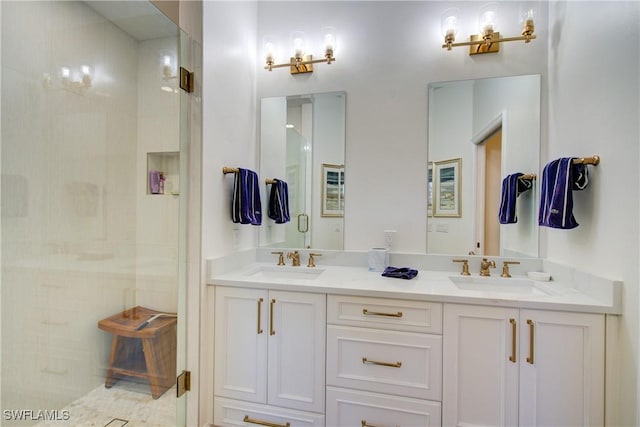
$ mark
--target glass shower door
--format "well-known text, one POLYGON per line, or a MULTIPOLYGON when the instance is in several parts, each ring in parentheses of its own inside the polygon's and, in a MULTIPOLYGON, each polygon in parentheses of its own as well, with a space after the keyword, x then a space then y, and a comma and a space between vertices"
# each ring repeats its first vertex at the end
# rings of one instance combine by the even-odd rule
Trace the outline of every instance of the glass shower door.
POLYGON ((184 365, 183 320, 178 316, 184 315, 186 174, 183 136, 188 134, 188 123, 181 123, 185 106, 177 81, 182 52, 178 28, 149 2, 1 1, 1 178, 1 283, 1 387, 2 425, 154 425, 163 426, 184 425, 184 408, 178 413, 175 385, 175 375, 184 365), (150 317, 157 312, 166 314, 158 319, 150 317), (161 363, 150 359, 152 353, 161 363))

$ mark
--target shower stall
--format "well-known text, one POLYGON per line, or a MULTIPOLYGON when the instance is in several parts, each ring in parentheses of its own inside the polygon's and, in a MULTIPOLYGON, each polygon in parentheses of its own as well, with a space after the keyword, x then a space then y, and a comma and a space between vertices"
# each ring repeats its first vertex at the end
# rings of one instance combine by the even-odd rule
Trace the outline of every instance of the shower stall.
MULTIPOLYGON (((186 275, 186 240, 187 164, 192 96, 180 88, 180 67, 197 66, 197 50, 193 41, 148 1, 2 1, 0 5, 1 31, 0 261, 1 369, 0 394, 2 425, 184 426, 185 398, 176 398, 175 386, 152 396, 148 348, 138 342, 135 328, 149 318, 143 308, 177 316, 163 322, 173 331, 162 343, 171 359, 163 365, 164 375, 175 378, 185 364, 184 323, 186 275), (115 345, 114 332, 98 326, 106 318, 122 319, 129 346, 115 345), (115 370, 115 379, 105 386, 107 373, 116 363, 129 363, 128 370, 115 370)), ((150 321, 146 334, 157 329, 159 320, 150 321)))

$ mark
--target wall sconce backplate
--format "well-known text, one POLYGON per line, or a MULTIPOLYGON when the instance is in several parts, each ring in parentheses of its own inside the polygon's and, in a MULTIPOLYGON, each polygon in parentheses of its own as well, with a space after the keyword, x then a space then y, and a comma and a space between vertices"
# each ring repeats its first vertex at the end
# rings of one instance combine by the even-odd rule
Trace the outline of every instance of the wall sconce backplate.
MULTIPOLYGON (((474 45, 470 45, 469 55, 472 55, 490 53, 495 53, 499 52, 500 46, 500 32, 493 32, 491 38, 492 42, 488 47, 485 43, 474 45)), ((479 34, 475 35, 471 35, 470 41, 473 42, 483 41, 483 36, 479 34)))
POLYGON ((290 73, 293 75, 297 74, 312 73, 313 71, 313 63, 305 63, 313 60, 312 55, 307 55, 303 57, 301 62, 297 62, 295 57, 291 57, 290 62, 291 60, 290 73))

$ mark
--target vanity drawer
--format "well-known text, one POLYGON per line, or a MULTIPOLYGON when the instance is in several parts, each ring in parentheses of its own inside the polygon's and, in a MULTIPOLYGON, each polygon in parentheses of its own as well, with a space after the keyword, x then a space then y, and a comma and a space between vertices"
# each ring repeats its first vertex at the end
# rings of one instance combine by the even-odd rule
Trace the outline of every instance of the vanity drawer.
POLYGON ((221 427, 226 426, 243 426, 258 425, 301 427, 325 427, 325 418, 323 414, 312 413, 259 404, 236 400, 216 397, 214 400, 214 424, 221 427))
POLYGON ((329 325, 327 329, 327 384, 337 386, 385 393, 422 399, 441 401, 442 369, 442 337, 437 335, 329 325))
POLYGON ((442 334, 442 304, 420 301, 400 300, 334 295, 329 295, 327 316, 329 324, 334 324, 416 332, 442 334))
POLYGON ((366 426, 389 427, 393 426, 410 427, 429 427, 441 425, 441 403, 368 392, 348 390, 332 387, 327 387, 327 427, 332 426, 366 426))

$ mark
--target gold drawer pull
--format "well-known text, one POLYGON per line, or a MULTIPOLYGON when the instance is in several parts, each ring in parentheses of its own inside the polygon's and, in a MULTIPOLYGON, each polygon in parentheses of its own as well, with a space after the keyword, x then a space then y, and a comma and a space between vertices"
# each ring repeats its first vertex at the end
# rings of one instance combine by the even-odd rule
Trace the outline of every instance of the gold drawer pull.
POLYGON ((512 326, 512 348, 511 355, 508 360, 514 363, 516 362, 516 348, 517 330, 517 326, 516 321, 514 318, 510 318, 510 323, 512 326))
POLYGON ((365 357, 362 357, 362 363, 365 364, 372 364, 382 366, 390 367, 399 368, 402 366, 402 362, 399 361, 394 363, 384 362, 369 360, 365 357))
POLYGON ((249 423, 266 426, 269 427, 290 427, 291 423, 287 422, 284 424, 273 423, 268 421, 260 420, 251 418, 247 415, 245 415, 243 420, 244 422, 249 423))
POLYGON ((257 334, 262 334, 263 332, 261 325, 262 308, 263 298, 259 298, 258 302, 257 317, 257 334))
POLYGON ((529 357, 526 358, 526 361, 530 364, 534 365, 534 331, 535 333, 534 326, 534 322, 528 318, 527 323, 529 325, 530 333, 530 348, 529 357))
POLYGON ((368 424, 366 420, 362 419, 364 420, 361 420, 361 427, 380 427, 375 425, 369 424, 368 424))
POLYGON ((396 317, 400 318, 404 315, 403 314, 402 312, 392 313, 388 313, 378 312, 368 311, 367 309, 363 309, 363 315, 385 316, 390 317, 396 317))

